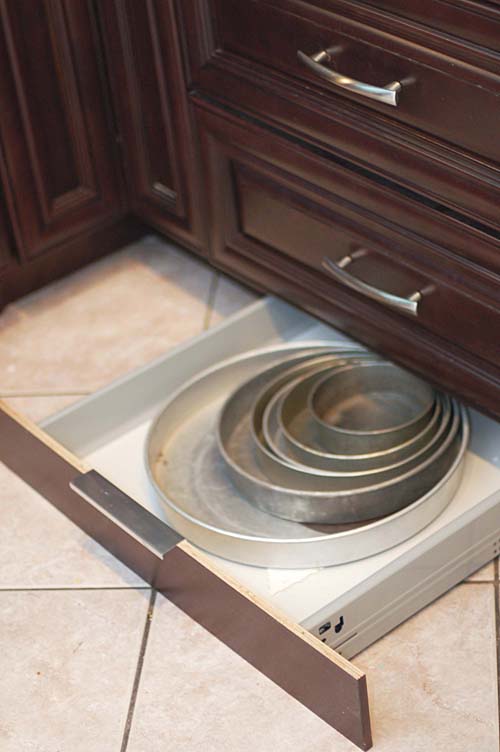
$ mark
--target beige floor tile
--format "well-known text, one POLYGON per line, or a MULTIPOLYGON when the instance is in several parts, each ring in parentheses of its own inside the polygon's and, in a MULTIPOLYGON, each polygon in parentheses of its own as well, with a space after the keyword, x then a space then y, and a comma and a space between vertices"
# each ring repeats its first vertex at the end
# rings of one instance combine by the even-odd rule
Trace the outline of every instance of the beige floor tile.
POLYGON ((0 653, 0 673, 3 679, 0 683, 0 747, 3 752, 16 752, 32 750, 38 752, 119 752, 121 743, 148 606, 148 592, 123 591, 0 592, 0 632, 2 636, 2 649, 0 653))
POLYGON ((177 609, 160 596, 156 603, 134 715, 127 752, 196 752, 289 752, 296 749, 305 752, 354 752, 357 748, 177 609))
POLYGON ((54 396, 38 396, 6 397, 2 399, 19 413, 29 418, 35 422, 39 422, 44 419, 67 407, 77 401, 83 398, 84 395, 56 395, 54 396))
POLYGON ((220 274, 217 284, 214 298, 212 302, 212 308, 209 319, 209 326, 213 326, 221 320, 257 300, 259 296, 256 292, 238 283, 225 275, 220 274))
POLYGON ((214 272, 195 257, 162 240, 148 238, 78 272, 8 307, 0 317, 0 395, 32 392, 82 392, 92 391, 115 378, 157 357, 173 346, 197 334, 202 330, 205 318, 209 291, 214 272))
POLYGON ((0 463, 0 492, 2 527, 0 551, 0 588, 121 587, 145 584, 141 579, 80 530, 42 497, 0 463))
POLYGON ((375 747, 375 752, 427 752, 431 750, 451 752, 497 752, 499 743, 498 730, 497 665, 495 641, 494 590, 490 584, 466 584, 457 587, 358 656, 354 662, 368 674, 375 747))
MULTIPOLYGON (((355 661, 368 675, 375 743, 374 752, 427 752, 431 750, 451 752, 498 752, 498 721, 493 587, 489 585, 463 585, 455 589, 360 655, 355 661)), ((278 752, 296 749, 324 752, 352 752, 356 748, 274 685, 161 597, 154 615, 128 748, 129 752, 188 752, 200 748, 212 752, 278 752), (168 633, 168 651, 164 640, 168 633)))

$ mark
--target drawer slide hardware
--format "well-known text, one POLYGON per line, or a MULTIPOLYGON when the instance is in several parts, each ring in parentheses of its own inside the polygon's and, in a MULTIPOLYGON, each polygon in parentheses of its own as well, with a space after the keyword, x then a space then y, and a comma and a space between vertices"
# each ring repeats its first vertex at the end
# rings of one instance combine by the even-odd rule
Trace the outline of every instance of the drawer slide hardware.
MULTIPOLYGON (((345 269, 356 259, 367 255, 367 251, 363 249, 359 249, 350 255, 348 255, 336 262, 327 257, 323 259, 322 266, 338 282, 375 301, 404 313, 414 316, 418 316, 418 305, 423 296, 423 291, 416 291, 406 298, 395 295, 379 289, 357 278, 345 269)), ((429 288, 426 292, 431 292, 429 288)))
POLYGON ((402 84, 398 81, 392 82, 383 87, 374 86, 348 77, 330 68, 325 66, 325 63, 332 63, 332 55, 336 48, 329 48, 331 49, 321 51, 315 55, 309 56, 299 50, 297 53, 299 60, 310 69, 313 73, 335 85, 350 92, 391 106, 398 106, 399 96, 402 89, 402 84))

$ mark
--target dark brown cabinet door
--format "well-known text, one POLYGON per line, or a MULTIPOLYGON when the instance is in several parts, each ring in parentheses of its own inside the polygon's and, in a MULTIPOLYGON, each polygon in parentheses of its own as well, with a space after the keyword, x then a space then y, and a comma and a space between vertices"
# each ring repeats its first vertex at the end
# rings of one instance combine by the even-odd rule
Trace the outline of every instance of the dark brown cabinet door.
POLYGON ((0 0, 0 135, 4 158, 2 177, 6 198, 20 256, 25 260, 33 259, 52 247, 90 229, 97 229, 116 219, 122 210, 117 183, 113 137, 107 112, 99 50, 99 37, 91 1, 82 0, 0 0))
POLYGON ((104 31, 105 45, 120 130, 132 209, 142 218, 195 250, 202 251, 202 216, 191 114, 187 100, 176 6, 174 0, 111 0, 100 5, 104 31))

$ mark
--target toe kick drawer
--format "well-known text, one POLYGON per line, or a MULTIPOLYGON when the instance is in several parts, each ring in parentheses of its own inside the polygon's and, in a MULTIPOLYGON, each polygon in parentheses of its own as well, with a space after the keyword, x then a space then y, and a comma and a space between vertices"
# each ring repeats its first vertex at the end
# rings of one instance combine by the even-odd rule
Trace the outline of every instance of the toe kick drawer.
MULTIPOLYGON (((276 588, 276 574, 283 583, 287 572, 235 563, 207 553, 186 539, 193 519, 182 513, 174 498, 159 500, 145 471, 143 455, 147 434, 166 400, 203 372, 258 348, 274 349, 282 345, 298 346, 313 341, 344 348, 355 345, 339 332, 278 299, 266 297, 143 368, 120 379, 47 420, 39 427, 0 402, 0 460, 41 494, 72 521, 140 575, 168 599, 247 662, 362 749, 372 747, 366 677, 349 659, 491 559, 499 550, 500 467, 497 460, 500 424, 470 410, 472 433, 463 478, 449 507, 426 528, 424 545, 407 540, 380 555, 338 567, 320 567, 299 581, 293 569, 288 586, 276 588)), ((203 412, 206 403, 193 401, 191 412, 203 412)))
MULTIPOLYGON (((397 198, 381 186, 372 186, 361 177, 255 127, 199 110, 209 195, 218 198, 212 202, 212 255, 218 265, 294 300, 372 345, 391 348, 391 355, 422 369, 420 348, 425 343, 437 350, 437 359, 425 374, 437 380, 442 377, 441 367, 452 352, 457 354, 463 368, 478 359, 498 377, 500 365, 500 308, 498 304, 499 277, 463 261, 447 247, 440 247, 416 231, 424 229, 410 202, 397 198)), ((449 386, 458 393, 463 386, 450 369, 449 386)), ((499 401, 489 391, 492 401, 499 401)))

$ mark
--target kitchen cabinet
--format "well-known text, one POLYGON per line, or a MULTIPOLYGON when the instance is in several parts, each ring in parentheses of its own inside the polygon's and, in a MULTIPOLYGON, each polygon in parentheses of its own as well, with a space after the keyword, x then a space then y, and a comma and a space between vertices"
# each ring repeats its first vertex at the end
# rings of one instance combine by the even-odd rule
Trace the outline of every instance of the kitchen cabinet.
POLYGON ((1 278, 11 298, 81 265, 152 226, 257 288, 278 293, 477 406, 499 417, 500 355, 497 332, 500 319, 500 156, 495 128, 500 88, 500 58, 493 31, 500 22, 499 10, 478 2, 437 3, 433 24, 407 1, 375 3, 350 0, 149 0, 145 3, 117 0, 96 4, 81 0, 45 0, 29 10, 27 1, 1 3, 0 99, 5 114, 0 125, 0 169, 18 262, 5 264, 1 278))
POLYGON ((0 170, 16 257, 4 254, 3 287, 10 299, 75 268, 152 226, 252 285, 284 296, 479 407, 499 417, 500 357, 497 332, 500 319, 500 155, 495 127, 500 89, 500 57, 493 31, 500 22, 498 10, 477 2, 440 4, 436 18, 406 2, 375 4, 350 0, 147 0, 112 0, 96 5, 86 0, 46 0, 28 8, 28 0, 2 0, 1 9, 0 102, 2 106, 0 170))
POLYGON ((269 0, 211 0, 201 3, 189 0, 182 5, 189 50, 189 78, 200 137, 208 205, 211 261, 259 287, 282 295, 472 403, 499 416, 500 243, 498 207, 500 176, 497 139, 489 126, 497 121, 500 62, 489 49, 477 51, 464 40, 389 13, 376 12, 370 4, 338 0, 287 1, 269 0), (337 72, 354 78, 346 89, 337 72))
MULTIPOLYGON (((25 270, 25 277, 21 278, 18 267, 11 267, 11 295, 20 294, 99 255, 99 244, 104 250, 111 245, 112 227, 124 217, 125 209, 121 193, 119 171, 107 99, 98 29, 91 3, 84 0, 45 0, 38 2, 4 0, 0 5, 0 104, 1 178, 17 252, 25 270)), ((127 233, 117 233, 122 242, 127 233)))
POLYGON ((198 165, 191 113, 186 95, 182 54, 182 41, 179 35, 175 2, 171 0, 150 0, 144 4, 131 0, 109 0, 101 9, 105 32, 105 44, 118 118, 131 209, 144 220, 196 251, 205 253, 206 249, 203 233, 203 218, 198 165))
MULTIPOLYGON (((0 47, 0 173, 16 260, 0 233, 0 281, 11 298, 65 273, 152 227, 206 257, 210 263, 261 290, 272 291, 413 370, 472 405, 500 419, 500 214, 500 158, 496 128, 500 87, 500 60, 495 34, 500 18, 494 4, 461 0, 432 3, 432 27, 427 3, 338 0, 131 0, 48 0, 35 4, 0 0, 2 43, 0 47)), ((268 341, 299 316, 308 332, 309 316, 276 300, 257 304, 225 325, 74 409, 43 431, 4 406, 0 410, 3 460, 73 520, 249 662, 365 749, 371 744, 365 676, 309 633, 322 638, 321 621, 307 626, 277 616, 270 601, 260 599, 132 500, 149 496, 142 486, 120 491, 87 464, 88 447, 140 425, 161 401, 204 367, 268 341)), ((454 530, 458 559, 434 589, 424 590, 410 608, 420 608, 475 568, 461 556, 476 546, 482 564, 498 553, 498 468, 479 503, 484 529, 468 524, 454 530)), ((437 533, 432 570, 440 573, 450 560, 437 533)), ((396 606, 389 628, 410 614, 396 606)), ((478 463, 471 485, 479 487, 485 465, 478 463)), ((494 438, 486 449, 493 454, 499 426, 490 420, 494 438)), ((474 412, 479 437, 487 419, 474 412)))

